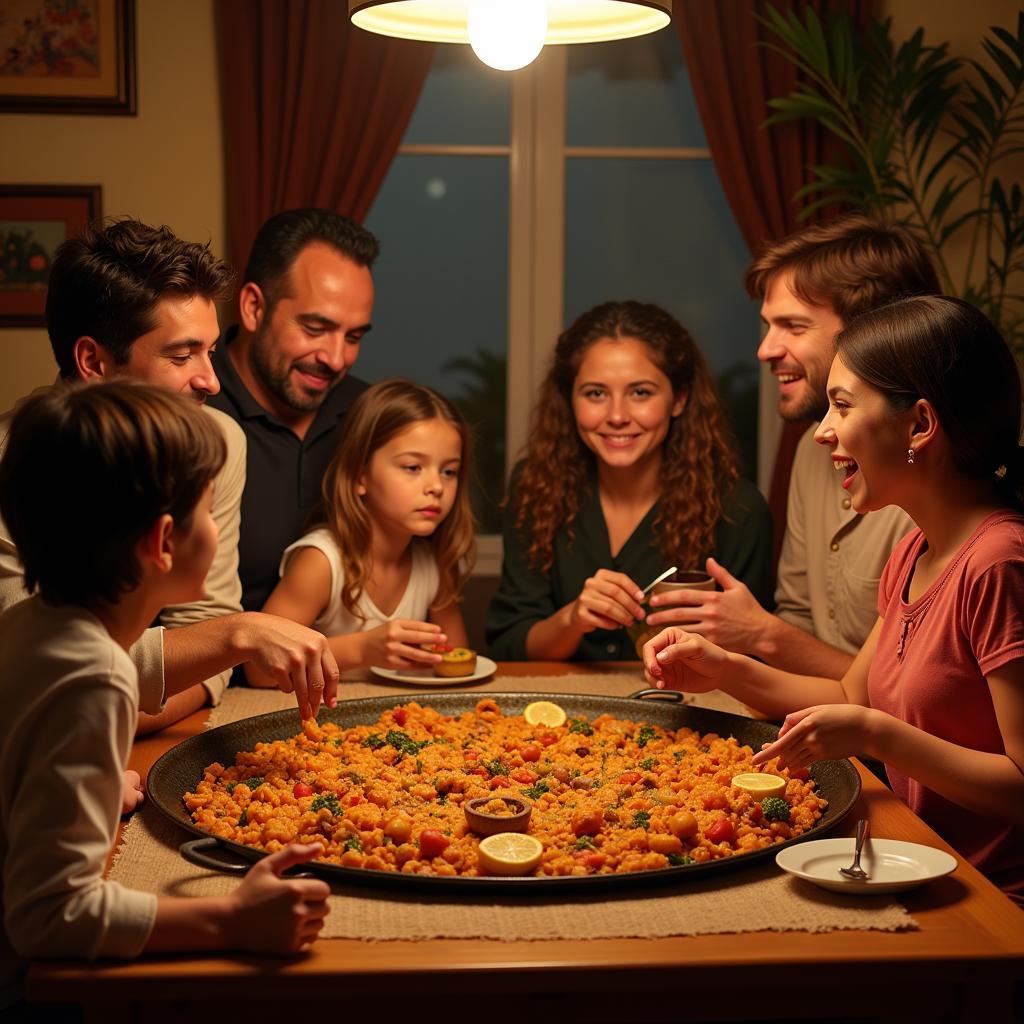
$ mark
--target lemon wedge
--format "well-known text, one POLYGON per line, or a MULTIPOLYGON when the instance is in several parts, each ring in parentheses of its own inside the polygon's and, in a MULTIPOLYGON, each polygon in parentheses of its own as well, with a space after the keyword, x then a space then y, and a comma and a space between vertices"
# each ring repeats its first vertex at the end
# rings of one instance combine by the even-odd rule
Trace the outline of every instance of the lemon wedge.
POLYGON ((525 875, 534 869, 540 862, 543 850, 541 842, 534 837, 523 833, 503 832, 486 837, 480 841, 478 850, 479 868, 487 875, 505 876, 525 875))
POLYGON ((531 725, 543 725, 551 727, 562 726, 566 721, 566 713, 560 706, 552 702, 543 700, 529 703, 524 709, 523 716, 527 723, 531 725))
POLYGON ((784 797, 787 786, 786 780, 780 777, 765 773, 741 773, 731 779, 732 785, 749 793, 759 802, 769 797, 784 797))

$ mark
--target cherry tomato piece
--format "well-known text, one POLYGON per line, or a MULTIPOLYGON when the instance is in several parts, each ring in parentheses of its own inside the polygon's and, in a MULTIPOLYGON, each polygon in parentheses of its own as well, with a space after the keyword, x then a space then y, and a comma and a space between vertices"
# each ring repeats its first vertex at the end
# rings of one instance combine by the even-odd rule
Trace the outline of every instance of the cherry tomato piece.
POLYGON ((421 832, 419 839, 420 854, 422 858, 431 859, 441 855, 450 843, 450 839, 437 830, 428 829, 421 832))
POLYGON ((524 768, 520 768, 511 772, 511 778, 517 782, 526 785, 531 785, 537 781, 538 775, 532 771, 524 768))
POLYGON ((549 746, 555 743, 558 739, 557 735, 549 732, 538 733, 536 738, 539 743, 544 746, 549 746))
POLYGON ((618 782, 623 785, 632 785, 641 780, 641 773, 634 771, 628 771, 621 774, 618 779, 618 782))
POLYGON ((705 836, 709 842, 718 843, 730 841, 734 838, 735 832, 732 822, 726 819, 715 822, 705 830, 705 836))
POLYGON ((464 751, 464 760, 476 760, 480 757, 479 751, 472 749, 468 749, 464 751))
POLYGON ((299 782, 293 788, 293 794, 296 799, 313 795, 313 788, 306 784, 299 782))
POLYGON ((406 708, 400 707, 393 711, 393 717, 396 724, 400 726, 404 726, 408 720, 409 714, 406 708))
POLYGON ((539 761, 541 754, 541 748, 537 745, 531 744, 521 748, 520 755, 525 762, 535 762, 539 761))

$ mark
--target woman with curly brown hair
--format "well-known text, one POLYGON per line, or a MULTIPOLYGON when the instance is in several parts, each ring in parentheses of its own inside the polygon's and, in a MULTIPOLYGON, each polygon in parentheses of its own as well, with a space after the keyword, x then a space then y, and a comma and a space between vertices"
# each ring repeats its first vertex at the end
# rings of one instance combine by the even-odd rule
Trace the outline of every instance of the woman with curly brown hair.
POLYGON ((514 473, 505 512, 503 578, 486 620, 491 655, 505 660, 546 659, 613 660, 637 657, 624 628, 645 618, 640 588, 673 563, 683 569, 699 567, 711 554, 745 584, 763 604, 771 600, 771 529, 767 505, 755 487, 738 476, 737 461, 706 363, 687 331, 668 313, 656 306, 631 301, 605 303, 580 316, 560 337, 534 411, 526 457, 514 473))

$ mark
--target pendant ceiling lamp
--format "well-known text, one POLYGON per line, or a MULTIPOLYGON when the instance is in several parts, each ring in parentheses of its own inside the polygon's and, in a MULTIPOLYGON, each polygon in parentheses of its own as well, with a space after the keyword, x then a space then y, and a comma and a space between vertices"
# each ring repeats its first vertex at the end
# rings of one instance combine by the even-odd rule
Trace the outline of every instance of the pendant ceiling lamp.
POLYGON ((532 62, 545 44, 600 42, 643 35, 664 27, 670 22, 671 0, 349 0, 350 19, 357 27, 383 35, 425 41, 470 44, 483 62, 500 70, 514 70, 532 62))

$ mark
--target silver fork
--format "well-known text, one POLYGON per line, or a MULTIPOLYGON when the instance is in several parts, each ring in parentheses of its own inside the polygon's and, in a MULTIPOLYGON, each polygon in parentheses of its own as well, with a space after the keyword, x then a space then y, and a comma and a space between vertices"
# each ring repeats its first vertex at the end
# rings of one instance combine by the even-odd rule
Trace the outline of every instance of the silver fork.
POLYGON ((860 881, 868 880, 870 876, 860 866, 860 859, 863 846, 869 832, 869 826, 867 818, 858 821, 856 833, 856 841, 853 861, 850 867, 839 869, 840 874, 852 879, 860 881))

